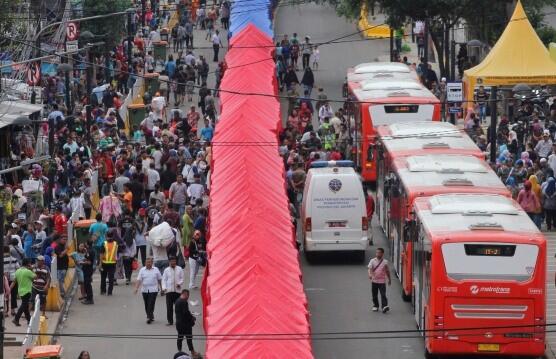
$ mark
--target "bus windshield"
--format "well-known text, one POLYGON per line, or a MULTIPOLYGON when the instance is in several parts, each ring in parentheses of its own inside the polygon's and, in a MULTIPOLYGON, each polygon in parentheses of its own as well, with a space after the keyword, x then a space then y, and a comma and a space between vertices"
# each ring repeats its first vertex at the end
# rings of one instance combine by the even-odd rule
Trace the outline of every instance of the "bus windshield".
POLYGON ((445 267, 448 277, 455 280, 470 280, 474 279, 483 280, 508 280, 522 282, 529 280, 533 275, 537 261, 539 249, 537 245, 502 243, 468 242, 470 243, 447 243, 442 245, 442 254, 444 259, 445 267))
POLYGON ((401 122, 414 121, 431 121, 434 113, 434 105, 428 104, 382 104, 378 105, 373 105, 369 106, 369 111, 373 127, 376 127, 382 125, 389 125, 401 122))

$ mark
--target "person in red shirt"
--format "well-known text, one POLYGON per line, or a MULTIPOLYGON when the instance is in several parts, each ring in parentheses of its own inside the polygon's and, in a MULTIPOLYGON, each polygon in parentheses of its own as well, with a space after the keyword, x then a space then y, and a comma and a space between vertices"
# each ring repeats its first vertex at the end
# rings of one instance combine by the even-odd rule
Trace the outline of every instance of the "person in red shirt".
POLYGON ((114 164, 112 160, 112 158, 110 154, 110 152, 111 151, 105 150, 103 154, 102 162, 103 170, 103 178, 107 179, 107 178, 111 176, 114 177, 115 173, 114 168, 114 164))
POLYGON ((338 148, 333 148, 329 155, 329 160, 338 161, 342 159, 342 155, 341 154, 337 149, 338 148))
POLYGON ((58 205, 55 210, 54 219, 54 232, 62 236, 67 234, 67 220, 66 216, 62 213, 62 208, 58 205))

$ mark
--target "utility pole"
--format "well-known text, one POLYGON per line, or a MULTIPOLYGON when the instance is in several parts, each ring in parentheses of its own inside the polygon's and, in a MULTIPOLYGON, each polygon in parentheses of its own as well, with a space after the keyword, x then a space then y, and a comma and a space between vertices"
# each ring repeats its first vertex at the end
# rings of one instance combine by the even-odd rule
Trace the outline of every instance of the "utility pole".
POLYGON ((489 137, 490 147, 490 160, 493 165, 496 161, 496 151, 497 147, 496 142, 497 134, 496 136, 497 120, 497 86, 492 86, 490 94, 490 106, 491 104, 490 113, 491 117, 489 137))
MULTIPOLYGON (((146 0, 141 0, 141 19, 142 27, 146 26, 145 25, 145 21, 146 5, 146 0)), ((142 29, 141 30, 142 32, 142 29)))
POLYGON ((423 33, 424 39, 424 63, 427 64, 428 64, 429 54, 429 38, 428 33, 429 29, 428 20, 425 20, 424 23, 424 29, 423 33))
POLYGON ((128 68, 128 72, 130 72, 132 67, 132 52, 133 42, 132 23, 133 11, 128 11, 127 18, 127 29, 128 37, 127 52, 128 68))
POLYGON ((389 43, 390 47, 390 62, 393 62, 394 60, 394 52, 393 54, 394 48, 394 31, 392 27, 390 27, 390 39, 389 43))
MULTIPOLYGON (((4 305, 5 301, 4 299, 6 294, 4 292, 4 285, 2 285, 0 289, 0 306, 2 315, 0 315, 0 355, 0 359, 4 359, 4 339, 5 323, 5 319, 3 314, 4 310, 4 305)), ((4 243, 4 207, 0 205, 0 223, 3 225, 0 225, 0 237, 4 243)), ((0 278, 4 278, 4 266, 2 265, 0 269, 0 278)))
POLYGON ((455 52, 456 48, 456 44, 455 40, 452 40, 451 43, 451 50, 450 55, 451 59, 450 64, 450 78, 453 82, 454 81, 456 80, 456 54, 455 52))

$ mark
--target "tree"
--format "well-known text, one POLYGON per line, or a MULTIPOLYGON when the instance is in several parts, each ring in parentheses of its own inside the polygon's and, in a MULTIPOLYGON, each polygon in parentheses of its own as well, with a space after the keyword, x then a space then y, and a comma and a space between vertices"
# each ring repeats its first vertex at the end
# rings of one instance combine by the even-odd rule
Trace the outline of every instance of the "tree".
MULTIPOLYGON (((472 37, 477 38, 488 44, 492 44, 498 39, 513 11, 515 4, 514 0, 394 0, 316 0, 320 2, 326 2, 334 6, 339 15, 349 18, 358 18, 362 3, 369 5, 376 3, 382 8, 387 16, 387 22, 392 28, 401 26, 409 21, 426 20, 428 24, 428 32, 438 55, 438 63, 442 76, 446 76, 448 72, 449 54, 449 32, 460 20, 465 20, 472 37)), ((522 0, 530 20, 534 27, 539 29, 543 26, 542 21, 543 17, 542 10, 545 6, 556 6, 556 0, 522 0)))
MULTIPOLYGON (((81 31, 89 31, 96 35, 103 36, 103 40, 105 43, 104 48, 109 51, 120 42, 125 35, 126 16, 124 13, 123 15, 92 20, 81 22, 81 31)), ((83 0, 83 16, 86 17, 125 11, 127 9, 131 7, 131 0, 83 0)))

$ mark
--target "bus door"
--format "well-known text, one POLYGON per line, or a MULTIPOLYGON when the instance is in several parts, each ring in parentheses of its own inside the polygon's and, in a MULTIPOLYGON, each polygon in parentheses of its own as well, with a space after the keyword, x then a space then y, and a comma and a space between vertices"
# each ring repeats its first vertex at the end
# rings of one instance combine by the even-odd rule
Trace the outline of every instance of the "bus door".
POLYGON ((376 212, 378 216, 380 225, 384 229, 386 225, 386 215, 384 203, 385 199, 385 176, 387 175, 386 162, 384 155, 384 149, 382 144, 379 144, 377 151, 377 178, 376 195, 377 199, 376 204, 376 212))
POLYGON ((418 326, 421 330, 425 330, 425 306, 429 303, 431 272, 431 247, 425 243, 426 238, 421 227, 419 231, 418 241, 414 243, 413 260, 413 278, 414 290, 413 294, 415 319, 418 326))
POLYGON ((399 277, 401 272, 399 265, 400 263, 400 221, 402 204, 401 203, 403 197, 402 194, 401 184, 397 176, 392 173, 388 180, 388 189, 386 213, 388 214, 387 234, 392 250, 392 257, 391 259, 397 273, 399 277))

